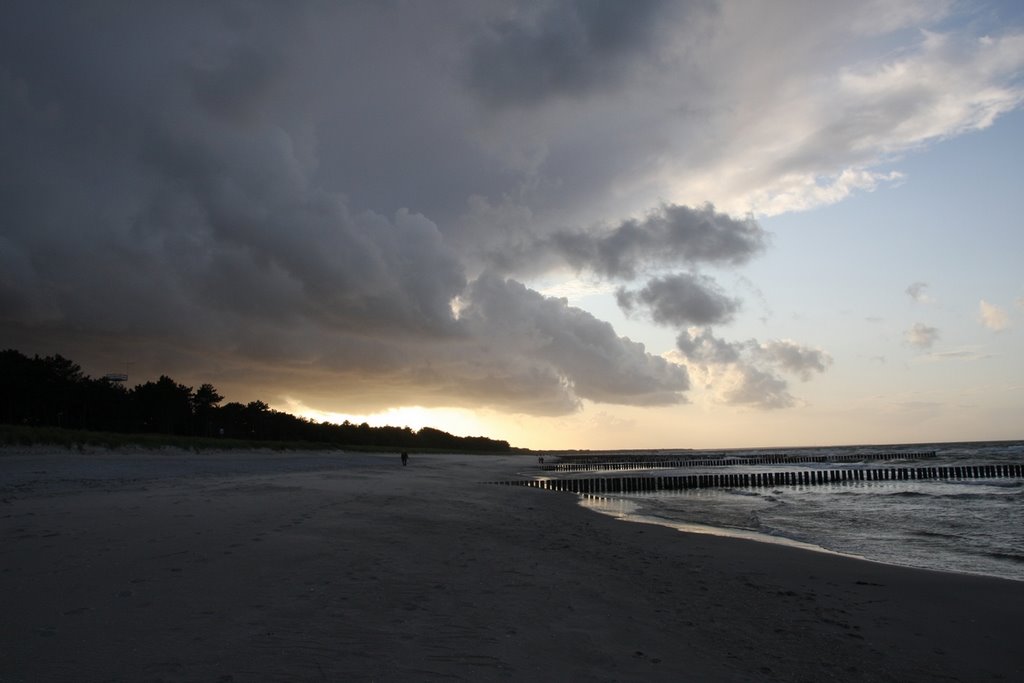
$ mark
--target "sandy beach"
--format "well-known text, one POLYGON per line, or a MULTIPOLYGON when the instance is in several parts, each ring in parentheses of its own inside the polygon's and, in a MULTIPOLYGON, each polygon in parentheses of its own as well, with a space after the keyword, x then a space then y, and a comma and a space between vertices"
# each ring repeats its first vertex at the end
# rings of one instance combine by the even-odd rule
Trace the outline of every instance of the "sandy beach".
POLYGON ((619 521, 579 508, 574 495, 481 483, 532 471, 533 460, 525 457, 414 455, 404 468, 397 455, 121 453, 6 450, 0 456, 2 550, 0 554, 0 682, 17 681, 904 681, 1016 681, 1024 679, 1024 648, 1021 644, 1024 582, 905 569, 752 541, 681 533, 667 528, 619 521))

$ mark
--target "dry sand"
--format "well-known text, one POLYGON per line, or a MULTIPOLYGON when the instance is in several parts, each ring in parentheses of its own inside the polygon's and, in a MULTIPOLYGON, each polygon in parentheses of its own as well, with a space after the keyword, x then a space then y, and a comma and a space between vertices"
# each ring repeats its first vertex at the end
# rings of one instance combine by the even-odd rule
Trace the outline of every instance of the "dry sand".
POLYGON ((404 469, 396 455, 151 454, 12 452, 1 454, 0 681, 943 681, 1024 681, 1024 583, 905 569, 744 540, 686 534, 660 527, 623 522, 580 509, 573 495, 480 484, 532 470, 530 458, 414 455, 404 469))

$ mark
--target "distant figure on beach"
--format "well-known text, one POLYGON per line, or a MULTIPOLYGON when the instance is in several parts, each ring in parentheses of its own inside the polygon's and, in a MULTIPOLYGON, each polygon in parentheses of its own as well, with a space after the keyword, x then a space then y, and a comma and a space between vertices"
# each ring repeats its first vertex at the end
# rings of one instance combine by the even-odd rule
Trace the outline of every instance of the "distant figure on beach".
POLYGON ((404 467, 405 465, 406 467, 408 460, 408 456, 407 452, 402 452, 401 455, 401 461, 404 467))
POLYGON ((543 455, 539 455, 538 458, 538 462, 539 464, 543 464, 544 463, 544 459, 543 455))

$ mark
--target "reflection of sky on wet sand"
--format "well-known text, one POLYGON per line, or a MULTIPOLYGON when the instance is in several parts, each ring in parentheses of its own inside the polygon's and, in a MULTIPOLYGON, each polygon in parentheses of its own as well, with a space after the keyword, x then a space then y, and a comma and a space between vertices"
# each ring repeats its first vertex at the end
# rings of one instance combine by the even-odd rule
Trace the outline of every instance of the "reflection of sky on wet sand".
MULTIPOLYGON (((581 507, 625 521, 660 525, 676 529, 683 532, 736 538, 771 543, 810 550, 838 554, 823 547, 786 538, 739 528, 719 527, 698 523, 672 520, 664 517, 643 514, 643 503, 623 498, 592 496, 582 496, 579 502, 581 507)), ((696 491, 685 494, 664 492, 646 495, 652 496, 663 495, 672 495, 709 494, 708 498, 715 494, 705 491, 696 491)))

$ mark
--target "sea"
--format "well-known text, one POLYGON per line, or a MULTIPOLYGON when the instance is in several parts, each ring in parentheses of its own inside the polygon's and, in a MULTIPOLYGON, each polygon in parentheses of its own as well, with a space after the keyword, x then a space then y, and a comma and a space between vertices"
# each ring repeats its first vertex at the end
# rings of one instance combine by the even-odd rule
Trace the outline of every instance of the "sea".
MULTIPOLYGON (((630 521, 660 524, 690 532, 716 534, 811 548, 895 565, 991 576, 1024 581, 1024 478, 990 478, 933 480, 859 480, 809 485, 739 486, 681 490, 580 495, 582 507, 630 521)), ((983 442, 775 449, 619 451, 599 454, 604 462, 629 459, 662 458, 686 463, 681 467, 656 467, 628 472, 629 476, 658 476, 877 468, 964 466, 1024 464, 1024 441, 983 442), (723 460, 739 464, 707 466, 699 462, 723 460), (752 459, 771 464, 741 464, 752 459), (921 452, 935 456, 917 460, 921 452)), ((624 472, 599 471, 552 473, 555 478, 623 476, 624 472)))

